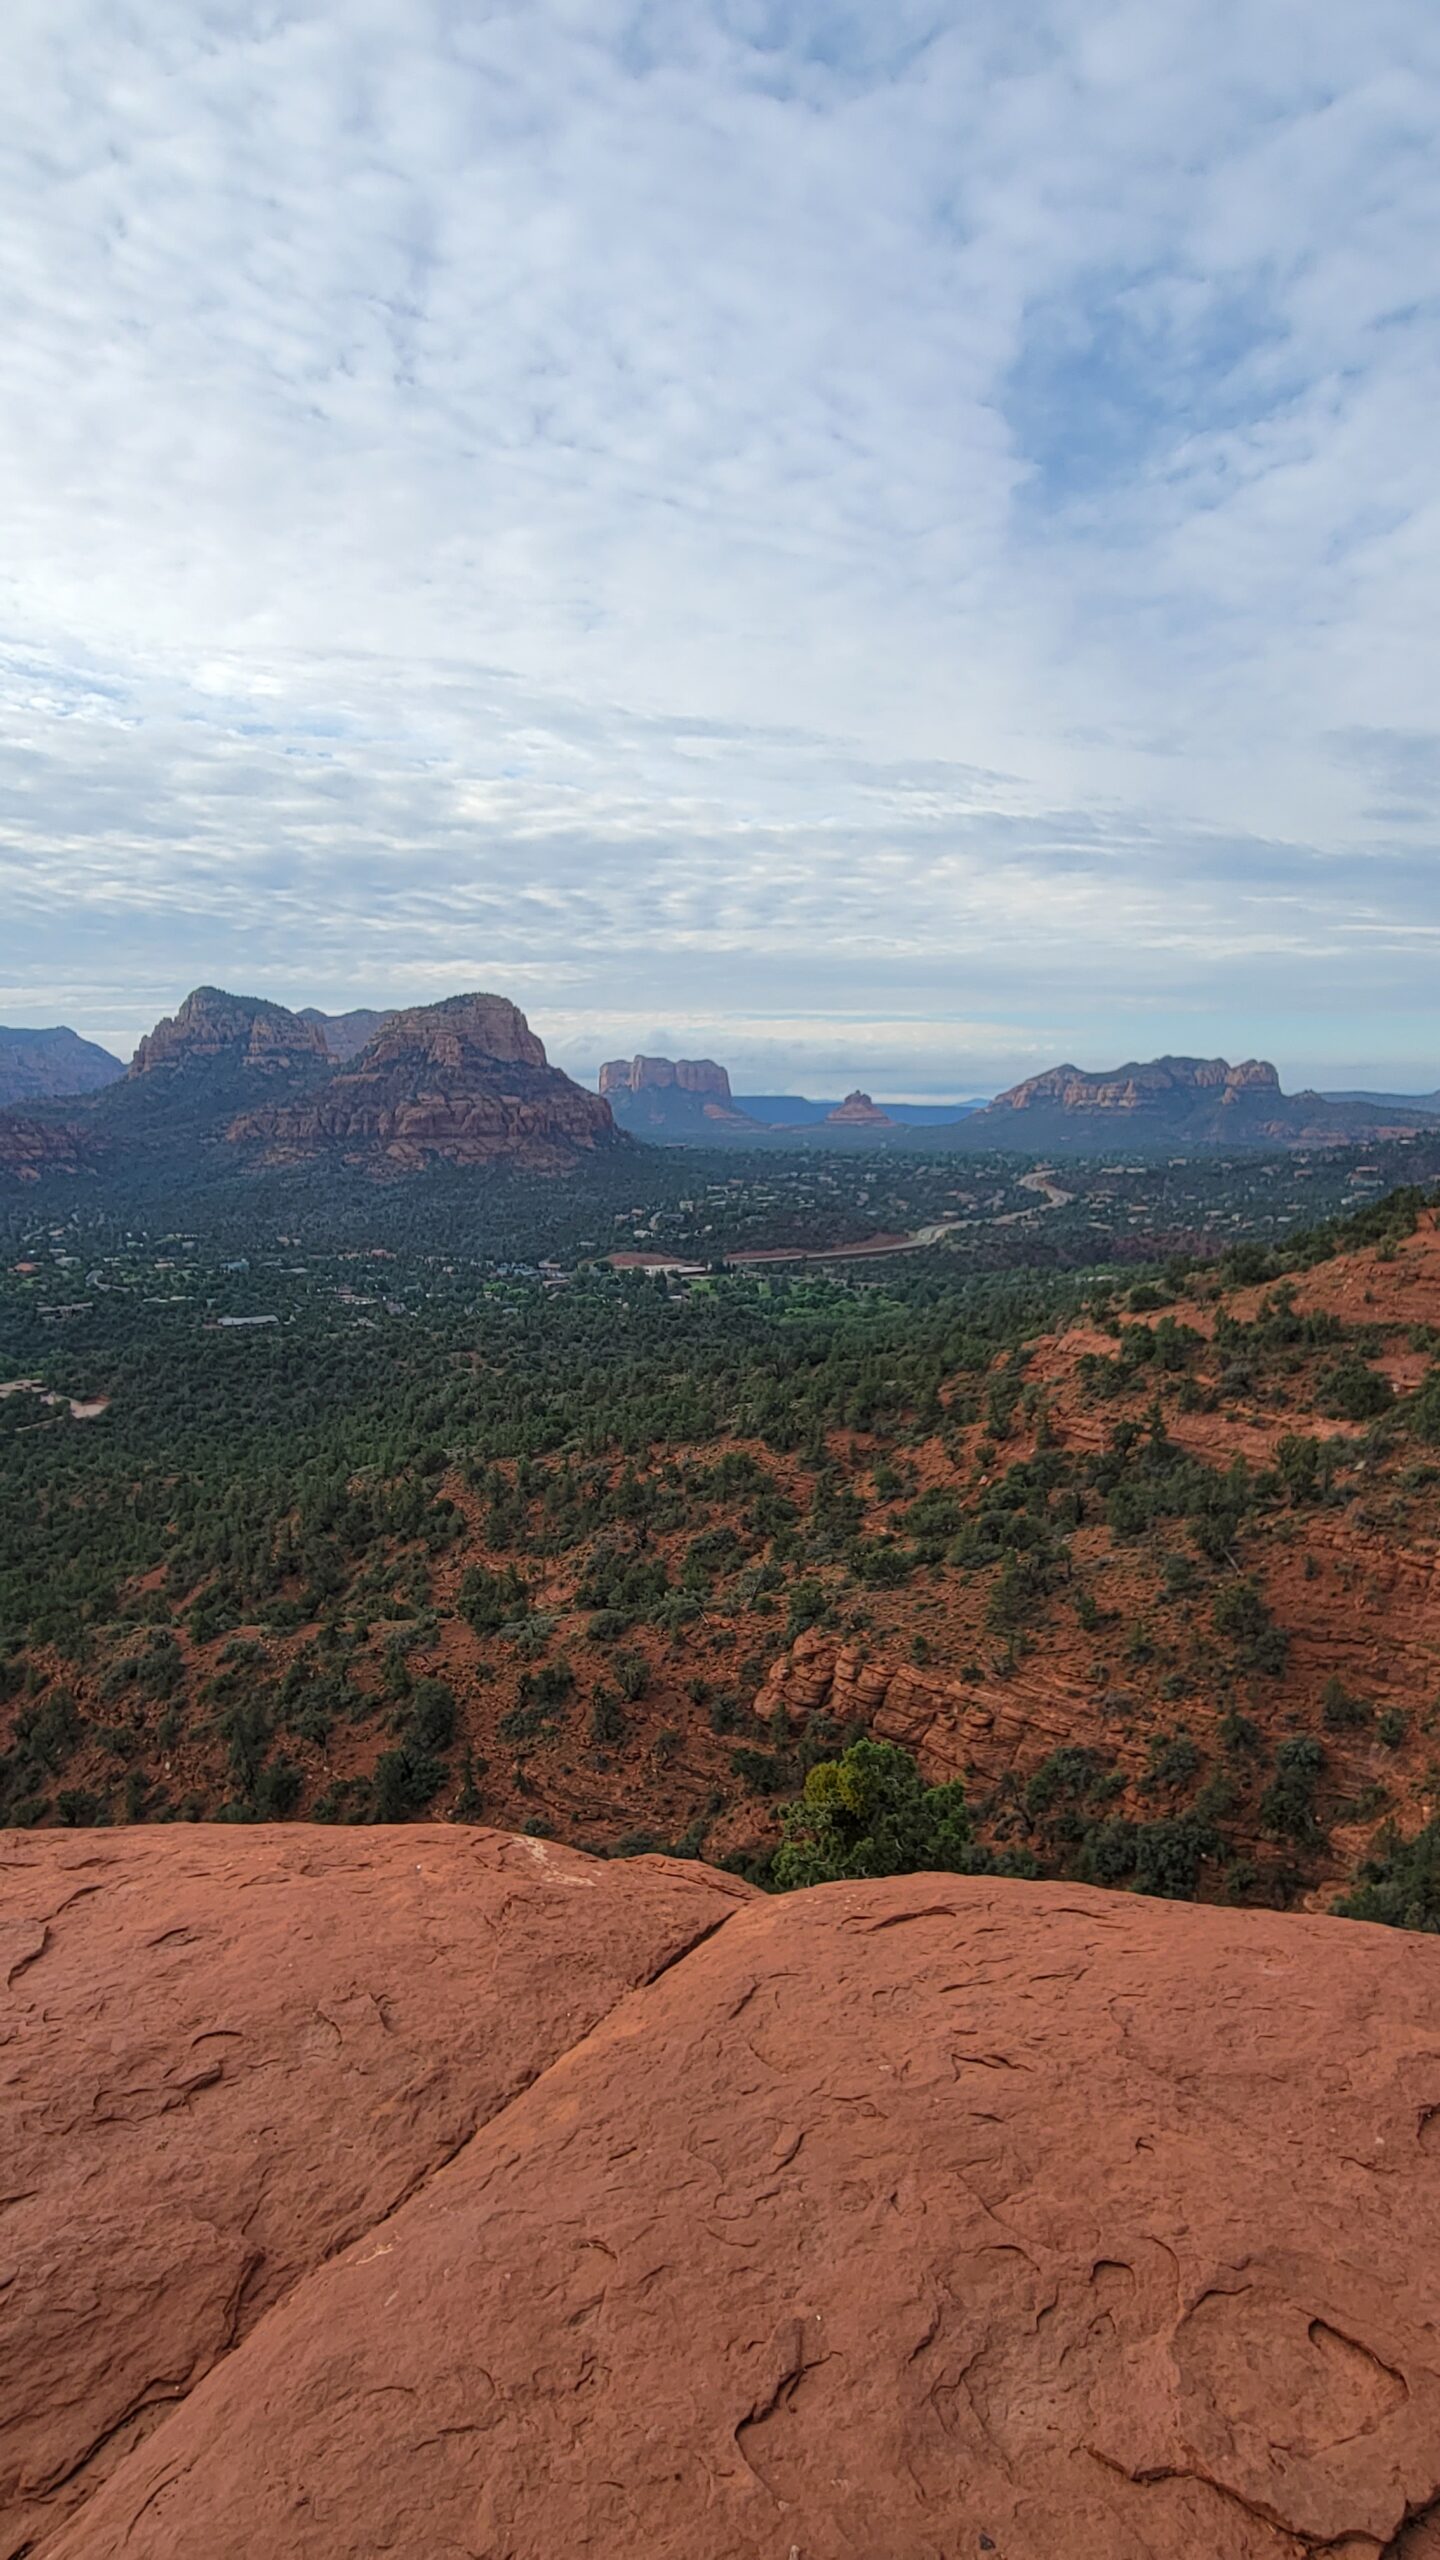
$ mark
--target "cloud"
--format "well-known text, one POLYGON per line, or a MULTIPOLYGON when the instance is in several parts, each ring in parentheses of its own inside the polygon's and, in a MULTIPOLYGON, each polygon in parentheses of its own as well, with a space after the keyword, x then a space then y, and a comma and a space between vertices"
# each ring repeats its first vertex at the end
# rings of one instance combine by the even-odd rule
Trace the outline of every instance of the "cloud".
POLYGON ((667 1022, 733 1060, 843 1071, 850 1056, 966 1089, 1066 1051, 1102 1062, 1147 1045, 1275 1049, 1297 1071, 1428 1060, 1440 766, 1432 681, 1439 517, 1428 458, 1438 384, 1432 275, 1440 28, 1423 0, 1220 0, 897 1, 885 11, 802 0, 535 0, 480 9, 438 0, 60 0, 7 32, 16 106, 0 250, 10 387, 0 418, 7 510, 0 1004, 126 1041, 197 976, 323 1001, 380 1000, 476 979, 512 990, 577 1065, 667 1022))

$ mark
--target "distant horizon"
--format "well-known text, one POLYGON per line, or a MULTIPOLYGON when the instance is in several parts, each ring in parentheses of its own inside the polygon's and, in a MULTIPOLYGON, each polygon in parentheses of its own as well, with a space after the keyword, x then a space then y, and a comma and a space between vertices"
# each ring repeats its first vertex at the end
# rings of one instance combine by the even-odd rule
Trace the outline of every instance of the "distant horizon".
POLYGON ((706 1035, 688 1024, 682 1037, 660 1025, 636 1039, 633 1016, 612 1033, 551 1034, 544 1006, 501 984, 437 986, 401 997, 349 992, 328 999, 312 992, 278 995, 268 986, 245 985, 212 969, 157 1004, 144 1018, 134 1006, 106 1021, 102 1000, 87 1017, 24 1019, 11 1001, 0 1030, 71 1030, 127 1065, 140 1039, 199 985, 215 985, 236 996, 268 999, 298 1014, 309 1007, 329 1016, 367 1010, 382 1012, 471 992, 487 992, 515 1002, 544 1043, 550 1061, 592 1091, 607 1060, 638 1055, 713 1059, 727 1070, 735 1095, 791 1095, 808 1100, 838 1100, 857 1087, 879 1101, 935 1107, 987 1098, 1065 1062, 1093 1074, 1166 1056, 1224 1057, 1233 1065, 1253 1056, 1274 1063, 1284 1091, 1367 1091, 1419 1098, 1440 1089, 1440 1063, 1367 1061, 1315 1066, 1294 1065, 1265 1042, 1219 1045, 1157 1037, 1147 1025, 1153 1045, 1121 1047, 1090 1055, 1073 1039, 1023 1057, 984 1060, 943 1073, 864 1054, 864 1043, 880 1026, 856 1024, 854 1049, 780 1057, 743 1037, 732 1041, 722 1025, 706 1035))

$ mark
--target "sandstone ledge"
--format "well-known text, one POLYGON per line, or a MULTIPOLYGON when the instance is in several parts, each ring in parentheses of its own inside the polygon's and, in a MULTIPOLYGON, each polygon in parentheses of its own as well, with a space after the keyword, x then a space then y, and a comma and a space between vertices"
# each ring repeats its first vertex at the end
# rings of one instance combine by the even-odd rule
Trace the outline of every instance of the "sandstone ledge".
MULTIPOLYGON (((1339 1922, 1161 1904, 1069 1887, 932 1876, 765 1900, 673 1862, 601 1867, 538 1843, 420 1828, 386 1835, 163 1833, 22 1844, 28 1910, 54 1902, 8 1959, 25 2018, 6 2060, 58 2046, 37 2204, 57 2294, 85 2277, 108 2307, 110 2352, 148 2328, 150 2371, 163 2373, 182 2197, 165 2183, 172 2140, 229 2164, 206 2209, 233 2232, 228 2196, 265 2156, 304 2155, 288 2197, 292 2277, 59 2530, 29 2529, 55 2559, 358 2560, 550 2560, 557 2553, 670 2560, 1212 2560, 1429 2560, 1440 2477, 1440 2355, 1434 2320, 1440 2166, 1440 1951, 1430 1942, 1339 1922), (271 2079, 258 2107, 240 2070, 157 2108, 183 2044, 159 2018, 236 2022, 253 2002, 250 2057, 271 2079), (412 2169, 374 2170, 367 2146, 425 2099, 428 2063, 444 2088, 412 2169), (81 1946, 125 1870, 148 1919, 116 1934, 88 2005, 81 1946), (103 2086, 146 2112, 110 2120, 131 2165, 107 2185, 93 2093, 103 2086), (230 1975, 172 1936, 181 1910, 213 1912, 230 1975), (122 2193, 152 2252, 122 2289, 106 2273, 125 2241, 122 2193), (327 2189, 349 2179, 348 2231, 327 2189)), ((90 2389, 91 2324, 50 2332, 51 2388, 90 2389)))

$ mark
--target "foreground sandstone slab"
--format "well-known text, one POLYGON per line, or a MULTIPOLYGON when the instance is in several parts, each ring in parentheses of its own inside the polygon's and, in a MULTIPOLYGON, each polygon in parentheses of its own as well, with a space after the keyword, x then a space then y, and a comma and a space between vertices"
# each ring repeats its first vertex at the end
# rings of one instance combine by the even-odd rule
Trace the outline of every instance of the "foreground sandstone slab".
MULTIPOLYGON (((44 2548, 58 2560, 270 2560, 555 2560, 958 2560, 1291 2560, 1323 2550, 1349 2560, 1433 2560, 1440 2482, 1440 1948, 1339 1922, 1174 1906, 1064 1887, 929 1877, 746 1903, 535 2077, 384 2223, 293 2285, 44 2548)), ((503 1926, 526 1926, 522 1887, 503 1926)))
POLYGON ((276 1827, 5 1835, 0 1850, 0 1980, 8 1985, 0 2029, 0 2554, 28 2549, 306 2274, 379 2224, 624 1996, 717 1926, 747 1889, 699 1867, 657 1859, 611 1867, 535 1839, 431 1825, 358 1832, 276 1827))

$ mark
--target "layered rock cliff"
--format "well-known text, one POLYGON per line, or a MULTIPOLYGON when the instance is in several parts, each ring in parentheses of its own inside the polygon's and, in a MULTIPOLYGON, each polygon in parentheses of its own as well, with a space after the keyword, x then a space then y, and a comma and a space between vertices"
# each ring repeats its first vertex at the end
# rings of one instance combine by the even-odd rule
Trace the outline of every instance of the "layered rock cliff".
POLYGON ((0 1882, 10 1996, 7 2289, 0 2293, 0 2463, 8 2504, 3 2552, 66 2560, 373 2560, 501 2560, 871 2560, 1302 2560, 1431 2560, 1440 2508, 1440 2367, 1433 2327, 1440 2108, 1434 2030, 1440 1954, 1432 1942, 1359 1926, 935 1874, 758 1899, 701 1867, 654 1860, 598 1865, 542 1841, 428 1826, 345 1833, 187 1830, 18 1840, 0 1882))
POLYGON ((748 1135, 760 1140, 764 1133, 734 1104, 727 1069, 712 1060, 676 1060, 638 1055, 632 1059, 607 1062, 600 1070, 599 1091, 609 1101, 621 1126, 641 1138, 718 1143, 748 1135))
POLYGON ((268 1000, 238 997, 207 985, 191 992, 174 1016, 163 1018, 138 1046, 128 1074, 136 1078, 212 1060, 224 1060, 267 1074, 282 1074, 298 1066, 325 1061, 328 1053, 319 1026, 268 1000))
POLYGON ((600 1069, 599 1091, 608 1097, 623 1093, 637 1094, 646 1091, 676 1091, 707 1096, 729 1105, 732 1098, 728 1071, 714 1060, 676 1060, 638 1055, 631 1059, 607 1062, 600 1069))
POLYGON ((404 1170, 439 1161, 463 1166, 506 1165, 537 1172, 563 1171, 581 1156, 619 1142, 609 1105, 548 1064, 543 1046, 515 1005, 494 995, 474 994, 396 1013, 358 1056, 301 1099, 239 1114, 227 1133, 235 1144, 259 1147, 270 1161, 334 1152, 350 1162, 371 1161, 404 1170))

